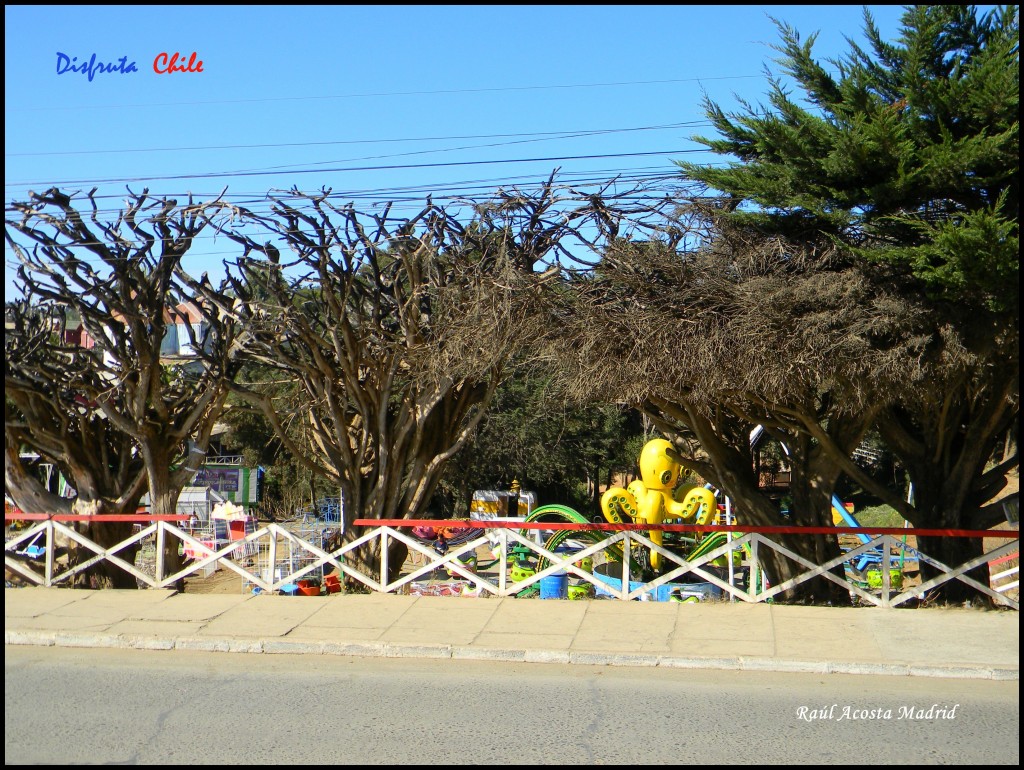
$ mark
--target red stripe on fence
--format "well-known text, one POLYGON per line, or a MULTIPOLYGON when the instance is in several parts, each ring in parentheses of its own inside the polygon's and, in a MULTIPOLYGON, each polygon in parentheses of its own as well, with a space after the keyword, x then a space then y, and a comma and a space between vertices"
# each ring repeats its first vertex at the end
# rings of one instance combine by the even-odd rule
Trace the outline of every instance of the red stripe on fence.
POLYGON ((12 521, 29 521, 52 520, 61 522, 74 521, 130 522, 140 523, 158 521, 172 522, 177 521, 186 521, 190 518, 190 514, 99 514, 95 515, 77 514, 57 514, 12 512, 5 514, 5 522, 12 521))
POLYGON ((632 524, 549 522, 520 522, 477 520, 432 520, 358 519, 353 521, 354 526, 389 526, 397 528, 426 527, 461 529, 509 529, 631 532, 655 530, 669 532, 719 532, 773 534, 822 534, 826 535, 845 534, 857 534, 929 537, 959 537, 972 538, 1019 539, 1019 531, 995 530, 878 528, 770 526, 726 525, 632 524))
POLYGON ((1004 556, 989 562, 990 566, 993 566, 1019 558, 1019 551, 1004 556))

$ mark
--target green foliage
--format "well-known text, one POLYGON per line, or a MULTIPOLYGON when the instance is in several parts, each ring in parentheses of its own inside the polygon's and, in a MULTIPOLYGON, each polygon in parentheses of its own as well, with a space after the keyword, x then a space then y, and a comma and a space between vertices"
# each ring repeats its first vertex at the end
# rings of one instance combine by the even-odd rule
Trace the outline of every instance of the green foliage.
POLYGON ((753 225, 793 237, 825 236, 851 249, 851 253, 869 262, 889 265, 917 278, 932 298, 1010 312, 1018 307, 1019 26, 1016 5, 981 14, 974 6, 908 6, 897 42, 884 42, 869 13, 864 12, 868 51, 851 42, 850 54, 825 66, 811 58, 815 35, 803 41, 794 29, 778 21, 782 68, 800 87, 804 101, 795 101, 780 79, 771 79, 768 106, 743 105, 743 112, 729 115, 709 99, 705 106, 721 139, 696 138, 717 153, 735 155, 741 162, 722 169, 678 162, 687 175, 744 202, 732 215, 753 225))
MULTIPOLYGON (((965 297, 976 291, 988 299, 987 304, 995 310, 1000 306, 993 298, 1005 294, 1016 293, 1019 259, 1019 240, 1017 223, 1004 217, 994 208, 966 213, 958 220, 932 223, 907 221, 907 225, 921 231, 920 246, 889 248, 879 256, 889 262, 906 264, 929 285, 945 287, 945 292, 952 296, 965 297)), ((872 257, 871 252, 861 251, 865 256, 872 257)))
POLYGON ((901 515, 888 505, 876 505, 854 512, 854 516, 861 526, 866 527, 903 527, 905 522, 901 515))
POLYGON ((468 504, 468 497, 475 489, 507 489, 513 480, 518 480, 523 488, 537 492, 541 504, 559 503, 569 505, 583 512, 596 512, 595 488, 607 482, 608 474, 631 471, 639 454, 636 437, 639 432, 637 416, 613 405, 557 406, 558 396, 551 393, 548 378, 519 376, 511 378, 500 386, 489 410, 472 442, 450 463, 434 504, 462 516, 468 504))

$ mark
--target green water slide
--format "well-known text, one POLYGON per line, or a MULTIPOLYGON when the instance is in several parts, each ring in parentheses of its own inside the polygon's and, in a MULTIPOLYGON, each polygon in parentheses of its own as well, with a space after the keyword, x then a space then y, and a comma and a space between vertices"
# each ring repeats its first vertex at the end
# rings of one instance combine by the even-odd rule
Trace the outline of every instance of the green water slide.
MULTIPOLYGON (((728 542, 728 535, 723 532, 716 532, 705 538, 691 553, 686 556, 687 561, 692 561, 699 558, 721 546, 728 542)), ((750 586, 748 586, 748 591, 752 586, 760 584, 760 570, 758 566, 750 563, 750 586)), ((748 560, 753 556, 749 545, 745 544, 741 547, 748 560)))
POLYGON ((695 549, 686 556, 687 562, 701 557, 715 549, 727 543, 728 539, 726 533, 718 532, 714 532, 700 542, 695 549))
MULTIPOLYGON (((524 521, 528 523, 541 522, 555 522, 559 521, 580 524, 589 524, 590 522, 586 517, 570 507, 561 505, 546 505, 535 509, 524 521)), ((588 531, 560 530, 553 533, 545 543, 544 547, 548 550, 553 552, 568 539, 573 539, 596 544, 607 538, 607 533, 595 531, 588 531)), ((623 553, 622 546, 617 544, 606 548, 609 557, 615 561, 621 561, 623 553)), ((540 571, 547 567, 550 562, 546 557, 540 556, 535 571, 540 571)), ((525 537, 529 537, 530 530, 520 530, 520 534, 525 537)), ((635 559, 631 559, 631 566, 638 566, 635 559)))

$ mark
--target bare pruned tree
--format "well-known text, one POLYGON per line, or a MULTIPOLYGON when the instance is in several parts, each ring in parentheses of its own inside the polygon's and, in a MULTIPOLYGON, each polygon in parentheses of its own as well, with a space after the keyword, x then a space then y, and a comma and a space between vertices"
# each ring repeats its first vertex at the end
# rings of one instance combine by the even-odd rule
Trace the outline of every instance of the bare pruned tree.
MULTIPOLYGON (((752 459, 751 432, 758 425, 785 447, 792 470, 793 523, 808 526, 832 526, 831 497, 840 475, 860 473, 850 458, 881 409, 921 376, 922 332, 930 321, 923 310, 854 269, 826 244, 787 242, 721 223, 716 206, 697 201, 665 225, 674 238, 641 242, 613 241, 595 271, 576 280, 569 304, 559 308, 561 334, 572 340, 562 364, 581 396, 598 395, 636 405, 679 446, 688 466, 733 497, 743 521, 758 525, 779 524, 779 508, 761 492, 752 459)), ((818 564, 840 553, 836 537, 786 537, 786 546, 818 564)), ((849 595, 825 579, 806 583, 789 593, 790 600, 845 601, 849 595)), ((776 585, 803 571, 799 563, 771 556, 770 577, 776 585)), ((872 482, 861 472, 857 481, 872 482)))
MULTIPOLYGON (((527 311, 537 300, 537 287, 555 274, 554 260, 569 255, 567 242, 595 213, 587 200, 567 207, 550 182, 535 193, 509 192, 478 206, 467 224, 431 202, 410 218, 391 218, 391 207, 369 215, 333 203, 328 194, 275 196, 269 217, 243 212, 244 218, 274 233, 276 242, 261 242, 236 229, 227 233, 247 249, 231 276, 238 302, 231 311, 253 334, 247 357, 298 379, 306 400, 297 410, 257 388, 235 387, 260 408, 293 455, 338 486, 345 500, 346 518, 423 518, 444 466, 471 436, 508 367, 528 357, 531 341, 540 335, 540 314, 527 311)), ((380 564, 376 541, 348 557, 372 570, 380 564)), ((396 571, 402 564, 400 543, 389 562, 396 571)), ((344 537, 354 539, 360 532, 347 526, 344 537)))
MULTIPOLYGON (((209 223, 208 210, 222 211, 219 202, 200 203, 150 199, 147 191, 129 196, 125 209, 106 221, 92 193, 86 197, 92 212, 80 213, 72 196, 52 189, 9 207, 5 230, 7 241, 19 263, 18 278, 24 303, 43 317, 60 319, 59 328, 16 335, 6 341, 5 387, 18 412, 7 411, 8 439, 14 427, 18 441, 71 473, 69 480, 93 515, 131 507, 138 498, 139 482, 131 470, 142 466, 153 513, 174 513, 181 488, 192 478, 205 454, 214 425, 224 406, 228 382, 235 374, 240 341, 236 321, 207 299, 187 292, 182 260, 209 223), (71 318, 83 339, 71 345, 65 333, 71 318), (101 467, 94 469, 78 460, 91 456, 101 467)), ((27 479, 7 473, 7 487, 16 501, 32 491, 27 479)), ((167 545, 170 568, 177 566, 177 544, 167 545)))
MULTIPOLYGON (((147 485, 144 465, 131 438, 115 429, 81 394, 69 388, 67 373, 80 371, 84 350, 77 344, 61 344, 66 337, 66 320, 63 314, 54 317, 30 308, 24 301, 8 304, 5 345, 5 488, 21 509, 30 512, 72 513, 99 517, 103 514, 134 513, 147 485), (74 496, 68 498, 44 483, 38 468, 44 464, 56 469, 74 489, 74 496)), ((104 561, 76 575, 74 585, 123 588, 136 587, 135 577, 104 561)), ((105 547, 127 538, 132 524, 106 522, 77 525, 78 530, 105 547)), ((76 565, 93 555, 73 541, 68 543, 70 565, 76 565)), ((135 550, 129 547, 121 555, 131 561, 135 550)))

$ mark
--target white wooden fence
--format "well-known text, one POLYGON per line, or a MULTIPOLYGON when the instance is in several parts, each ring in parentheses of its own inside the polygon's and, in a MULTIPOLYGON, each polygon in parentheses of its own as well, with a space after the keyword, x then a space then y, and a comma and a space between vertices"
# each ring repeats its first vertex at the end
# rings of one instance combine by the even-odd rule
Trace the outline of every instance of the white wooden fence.
MULTIPOLYGON (((367 526, 365 534, 329 552, 278 524, 268 524, 226 544, 204 542, 182 528, 179 516, 108 517, 143 523, 133 535, 110 547, 101 547, 65 523, 85 517, 36 514, 14 514, 22 528, 6 530, 5 568, 30 583, 47 586, 71 585, 73 577, 103 559, 134 575, 141 587, 166 588, 195 573, 208 573, 212 565, 235 571, 248 585, 275 593, 330 566, 375 592, 406 592, 414 582, 443 569, 473 585, 477 592, 503 596, 517 595, 551 575, 564 572, 620 600, 642 599, 679 578, 715 585, 729 601, 769 602, 786 590, 819 576, 838 584, 864 603, 889 608, 926 596, 930 590, 950 580, 960 580, 1003 605, 1019 611, 1019 602, 1006 593, 1018 583, 991 585, 974 580, 967 573, 986 563, 1001 564, 1019 555, 1018 531, 989 531, 959 535, 1003 539, 1007 542, 963 564, 950 566, 904 544, 906 535, 937 535, 929 530, 835 529, 843 533, 868 533, 871 539, 825 563, 814 564, 772 539, 783 527, 700 527, 673 525, 658 527, 668 531, 727 531, 730 541, 690 561, 645 536, 652 527, 634 525, 436 521, 355 522, 367 526), (439 553, 432 545, 401 530, 425 524, 481 530, 481 534, 439 553), (600 539, 570 553, 550 551, 528 535, 531 530, 553 531, 561 528, 600 533, 600 539), (778 585, 768 585, 759 577, 761 558, 767 548, 801 565, 806 571, 778 585), (879 587, 869 591, 860 581, 837 575, 832 570, 870 553, 881 554, 879 587), (939 574, 913 587, 893 586, 890 571, 902 557, 929 563, 939 574), (661 554, 664 566, 658 578, 642 582, 629 574, 629 560, 620 556, 641 547, 661 554), (388 546, 398 539, 423 561, 389 582, 388 546), (369 575, 347 562, 346 554, 376 539, 382 555, 380 569, 369 575), (522 580, 513 581, 510 576, 510 547, 515 545, 537 557, 543 568, 522 580), (181 570, 168 575, 162 553, 170 537, 196 558, 181 570), (136 542, 156 550, 152 572, 118 555, 136 542), (475 571, 459 560, 484 547, 496 549, 496 563, 491 571, 475 571), (71 567, 56 558, 58 542, 74 543, 95 555, 71 567), (602 557, 611 565, 605 576, 617 579, 611 586, 580 565, 586 557, 602 557), (741 552, 750 578, 745 586, 735 579, 733 552, 741 552), (730 566, 726 577, 708 565, 723 556, 730 566), (305 559, 280 559, 286 548, 291 555, 301 551, 305 559)), ((992 576, 1016 575, 1016 567, 992 576)))

